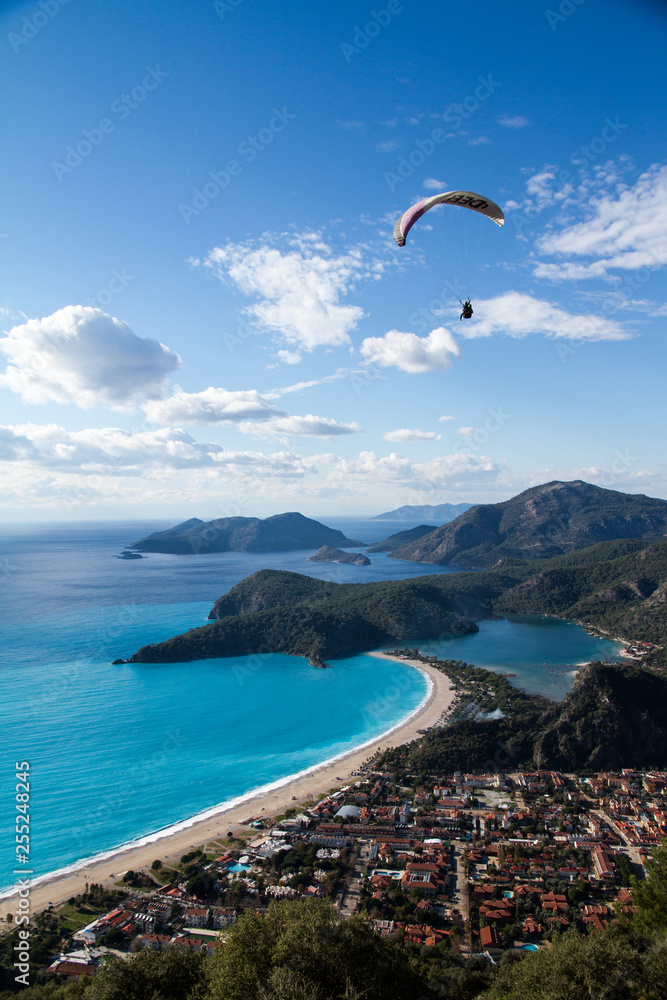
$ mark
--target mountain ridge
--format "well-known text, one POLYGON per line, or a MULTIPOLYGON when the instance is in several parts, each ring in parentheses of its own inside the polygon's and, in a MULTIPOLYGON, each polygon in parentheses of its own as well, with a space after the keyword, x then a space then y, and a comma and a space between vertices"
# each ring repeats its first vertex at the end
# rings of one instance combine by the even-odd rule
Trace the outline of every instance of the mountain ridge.
POLYGON ((488 568, 504 558, 517 559, 548 558, 604 541, 626 538, 653 540, 664 537, 667 532, 667 501, 638 494, 626 494, 575 480, 570 482, 554 481, 531 488, 504 502, 473 507, 445 525, 436 528, 428 535, 395 549, 390 555, 395 558, 441 565, 454 565, 467 569, 488 568))

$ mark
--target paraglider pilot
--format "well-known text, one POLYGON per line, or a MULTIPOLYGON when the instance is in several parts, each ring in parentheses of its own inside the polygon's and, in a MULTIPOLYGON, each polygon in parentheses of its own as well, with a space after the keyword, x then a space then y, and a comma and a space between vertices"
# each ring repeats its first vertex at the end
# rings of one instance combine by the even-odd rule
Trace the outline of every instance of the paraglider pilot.
POLYGON ((465 300, 467 301, 461 303, 462 305, 462 311, 460 317, 460 322, 463 318, 467 319, 471 318, 473 314, 473 310, 470 299, 465 300))

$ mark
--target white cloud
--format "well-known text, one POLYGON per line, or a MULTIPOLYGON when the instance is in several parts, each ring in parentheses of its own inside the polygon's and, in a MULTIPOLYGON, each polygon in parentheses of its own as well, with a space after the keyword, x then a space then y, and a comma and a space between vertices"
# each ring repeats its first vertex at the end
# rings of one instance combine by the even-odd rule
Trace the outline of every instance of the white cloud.
MULTIPOLYGON (((573 184, 568 180, 562 178, 562 173, 556 165, 546 164, 537 172, 529 176, 526 182, 526 197, 520 202, 510 199, 505 204, 505 212, 523 212, 524 220, 532 222, 546 209, 554 205, 567 201, 573 193, 574 189, 573 184)), ((517 228, 520 235, 523 227, 519 224, 517 228)))
POLYGON ((541 334, 549 337, 588 340, 617 340, 628 339, 630 335, 615 321, 591 314, 572 314, 546 301, 534 298, 527 294, 511 291, 491 299, 474 302, 474 318, 462 325, 461 334, 467 338, 483 337, 500 334, 521 338, 531 334, 541 334))
POLYGON ((294 352, 286 350, 279 350, 277 353, 277 357, 286 364, 291 365, 300 363, 302 359, 302 354, 298 352, 294 352))
POLYGON ((32 319, 21 325, 13 327, 0 343, 0 348, 9 360, 6 372, 0 375, 0 383, 22 397, 26 402, 42 404, 52 401, 88 408, 101 405, 123 410, 140 400, 154 398, 164 391, 168 375, 181 366, 180 357, 156 340, 137 337, 128 325, 95 308, 80 306, 68 306, 41 320, 32 319))
POLYGON ((179 469, 211 465, 225 450, 218 444, 199 444, 186 432, 180 429, 162 429, 135 433, 119 428, 110 427, 71 431, 55 424, 45 425, 26 424, 2 429, 5 447, 12 443, 16 456, 47 468, 100 474, 143 475, 151 470, 179 469))
POLYGON ((445 182, 438 180, 434 178, 426 178, 423 182, 423 187, 429 190, 438 191, 444 190, 448 186, 445 182))
POLYGON ((286 415, 276 409, 275 404, 267 397, 254 390, 240 391, 232 391, 222 388, 210 387, 197 393, 189 393, 176 386, 173 394, 166 398, 145 403, 142 407, 149 421, 156 424, 188 424, 209 425, 221 423, 239 423, 244 420, 265 421, 273 417, 286 415))
POLYGON ((463 437, 467 438, 471 438, 475 432, 477 428, 470 426, 463 426, 457 429, 457 433, 463 437))
POLYGON ((304 416, 277 416, 265 422, 257 423, 241 423, 238 428, 245 433, 250 433, 258 437, 265 437, 278 435, 287 436, 304 436, 333 439, 339 436, 363 432, 357 423, 344 424, 333 419, 308 414, 304 416))
POLYGON ((504 127, 517 129, 525 127, 528 125, 528 121, 524 116, 518 115, 512 115, 504 114, 498 120, 499 124, 504 127))
POLYGON ((302 381, 288 386, 274 389, 265 395, 269 398, 279 398, 283 395, 301 391, 322 384, 326 384, 349 376, 353 373, 357 373, 357 369, 352 369, 342 368, 326 376, 316 379, 306 381, 302 381))
POLYGON ((667 166, 655 165, 640 176, 632 188, 618 182, 615 192, 591 197, 590 202, 592 210, 585 221, 545 235, 537 243, 538 253, 552 255, 596 258, 589 262, 538 263, 535 269, 536 276, 559 280, 575 280, 594 277, 603 277, 611 270, 636 270, 642 268, 656 269, 667 264, 667 166))
POLYGON ((381 457, 370 451, 363 451, 354 459, 344 459, 332 455, 315 457, 323 472, 326 465, 330 467, 329 480, 347 493, 353 494, 379 486, 403 487, 413 492, 414 499, 405 502, 428 503, 430 498, 449 490, 453 491, 478 486, 495 484, 504 471, 499 465, 487 457, 459 452, 416 463, 396 453, 381 457), (415 492, 423 498, 414 497, 415 492))
POLYGON ((188 393, 177 387, 172 396, 142 405, 148 420, 153 423, 162 425, 185 424, 205 425, 234 424, 242 433, 251 433, 259 437, 282 436, 313 436, 333 439, 337 436, 362 432, 357 423, 345 424, 332 419, 309 414, 305 416, 292 416, 276 408, 272 398, 279 394, 263 395, 255 390, 232 391, 221 388, 211 387, 198 393, 188 393))
MULTIPOLYGON (((261 329, 277 332, 287 344, 308 352, 319 346, 340 346, 350 343, 350 334, 364 314, 362 307, 341 304, 357 278, 370 276, 358 249, 336 257, 322 240, 320 234, 308 233, 283 241, 295 249, 278 248, 269 245, 231 244, 213 249, 202 264, 222 280, 229 280, 246 295, 256 297, 260 300, 245 310, 261 329)), ((295 361, 296 355, 284 355, 282 360, 295 361)))
POLYGON ((538 207, 549 204, 553 201, 553 194, 551 190, 551 182, 555 181, 556 175, 551 169, 545 168, 545 169, 529 177, 526 183, 526 187, 527 193, 536 199, 538 207))
POLYGON ((475 138, 468 139, 468 145, 475 146, 485 144, 487 145, 492 144, 492 140, 486 136, 482 135, 475 138))
POLYGON ((383 367, 396 367, 408 373, 420 373, 441 370, 449 366, 453 358, 460 356, 459 348, 451 333, 443 327, 437 327, 426 338, 413 334, 393 330, 379 338, 367 338, 363 340, 360 351, 369 362, 374 362, 383 367))
POLYGON ((393 431, 387 432, 383 435, 384 440, 394 442, 434 441, 441 441, 441 435, 435 432, 427 432, 415 429, 398 429, 393 431))
POLYGON ((455 417, 451 415, 443 415, 437 419, 441 422, 446 422, 455 420, 455 417))
POLYGON ((376 149, 381 152, 386 153, 390 153, 396 151, 398 148, 398 143, 396 139, 392 139, 376 143, 376 149))

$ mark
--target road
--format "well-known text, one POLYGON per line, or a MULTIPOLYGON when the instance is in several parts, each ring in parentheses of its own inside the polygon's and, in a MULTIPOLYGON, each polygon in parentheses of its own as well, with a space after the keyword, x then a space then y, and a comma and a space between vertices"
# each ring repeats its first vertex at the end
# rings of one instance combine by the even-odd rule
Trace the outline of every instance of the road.
POLYGON ((354 913, 360 898, 361 886, 366 872, 369 850, 369 844, 362 843, 357 846, 351 860, 352 871, 346 880, 339 906, 340 911, 343 916, 348 917, 354 913))
POLYGON ((643 857, 638 848, 629 842, 622 830, 606 811, 598 809, 599 810, 591 810, 592 813, 605 822, 625 846, 633 866, 634 874, 640 879, 644 878, 645 873, 643 865, 643 857))
POLYGON ((459 926, 461 933, 461 953, 465 956, 471 955, 471 941, 469 932, 466 932, 465 927, 469 920, 469 891, 468 882, 464 872, 465 844, 460 841, 452 841, 452 876, 453 880, 452 893, 452 903, 458 910, 460 915, 459 926))

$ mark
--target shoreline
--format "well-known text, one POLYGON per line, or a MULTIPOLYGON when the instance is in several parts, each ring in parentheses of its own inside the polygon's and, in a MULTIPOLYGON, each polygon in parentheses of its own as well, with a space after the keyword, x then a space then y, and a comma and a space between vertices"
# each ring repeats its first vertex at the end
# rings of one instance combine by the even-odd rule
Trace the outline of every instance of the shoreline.
MULTIPOLYGON (((326 793, 338 784, 335 778, 340 777, 342 785, 376 751, 412 741, 420 735, 419 731, 438 724, 455 700, 455 691, 446 675, 419 661, 393 657, 377 650, 367 655, 398 661, 419 670, 427 679, 427 692, 421 703, 408 715, 383 734, 308 769, 276 781, 165 828, 71 865, 66 869, 41 876, 30 885, 30 912, 35 914, 52 903, 56 905, 81 892, 86 882, 98 882, 109 886, 115 883, 123 871, 148 867, 157 856, 165 864, 179 860, 183 853, 225 837, 228 830, 245 826, 248 820, 262 812, 270 816, 326 793)), ((7 888, 0 898, 0 917, 14 911, 18 888, 7 888)))

